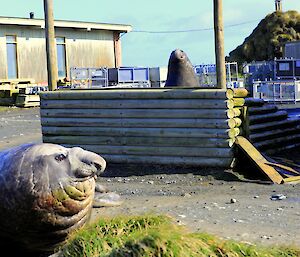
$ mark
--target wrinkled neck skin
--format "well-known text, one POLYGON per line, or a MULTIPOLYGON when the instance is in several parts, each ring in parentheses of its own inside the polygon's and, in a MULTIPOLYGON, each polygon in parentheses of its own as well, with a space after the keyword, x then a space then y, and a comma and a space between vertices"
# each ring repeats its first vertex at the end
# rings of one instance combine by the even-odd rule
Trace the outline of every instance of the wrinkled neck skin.
POLYGON ((100 156, 96 154, 77 147, 71 148, 66 148, 58 145, 50 144, 38 144, 36 145, 24 145, 0 153, 0 203, 0 225, 0 237, 10 238, 23 245, 30 250, 49 251, 62 242, 69 232, 81 227, 87 222, 92 207, 95 188, 95 177, 103 172, 106 166, 105 160, 100 156))

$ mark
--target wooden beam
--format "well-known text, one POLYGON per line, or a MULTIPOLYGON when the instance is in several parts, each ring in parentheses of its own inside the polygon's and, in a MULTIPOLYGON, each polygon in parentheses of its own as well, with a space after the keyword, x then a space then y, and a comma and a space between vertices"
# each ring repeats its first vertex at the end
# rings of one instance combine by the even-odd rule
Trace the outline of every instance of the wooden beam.
MULTIPOLYGON (((113 35, 114 37, 114 49, 115 67, 117 68, 121 66, 122 66, 122 62, 121 47, 120 33, 118 30, 116 33, 115 31, 113 35)), ((99 58, 101 58, 100 56, 99 58)))
POLYGON ((283 181, 283 177, 277 172, 275 168, 267 164, 270 162, 266 160, 263 156, 246 138, 239 136, 236 139, 236 145, 239 146, 251 161, 255 163, 255 164, 262 172, 268 176, 271 181, 277 184, 281 184, 285 181, 283 181))
POLYGON ((44 0, 44 6, 45 24, 45 28, 46 48, 47 58, 48 80, 48 86, 50 91, 56 90, 57 86, 57 80, 58 76, 57 61, 56 44, 55 39, 54 20, 53 13, 53 0, 44 0))
POLYGON ((121 109, 119 108, 128 109, 134 109, 138 108, 143 109, 170 109, 171 106, 174 109, 222 109, 222 107, 225 111, 226 105, 226 101, 219 99, 208 99, 202 101, 198 99, 191 99, 187 101, 186 99, 146 99, 142 101, 137 99, 130 100, 124 99, 120 99, 90 100, 86 99, 78 100, 66 100, 63 99, 59 100, 41 100, 41 108, 48 109, 55 109, 59 108, 72 109, 72 108, 77 109, 81 108, 88 109, 121 109))
POLYGON ((163 99, 212 99, 216 100, 217 99, 226 100, 226 91, 218 89, 189 89, 187 88, 183 89, 179 89, 171 88, 173 89, 159 88, 136 88, 124 89, 126 88, 118 89, 113 89, 109 89, 99 90, 73 90, 50 92, 45 92, 41 93, 41 98, 49 100, 56 100, 60 99, 65 100, 74 100, 87 99, 91 100, 102 99, 163 99))
POLYGON ((102 156, 102 155, 106 154, 142 156, 159 156, 164 157, 162 156, 185 157, 193 157, 197 159, 197 157, 218 158, 222 159, 223 158, 231 158, 233 155, 233 150, 228 147, 224 148, 213 148, 191 147, 168 147, 162 146, 164 147, 150 146, 125 146, 103 145, 91 145, 85 144, 79 143, 81 144, 75 143, 77 144, 64 144, 62 145, 72 146, 76 145, 93 152, 98 153, 102 156))
POLYGON ((41 122, 42 126, 54 126, 63 127, 67 126, 69 127, 73 126, 94 127, 124 127, 131 128, 129 127, 144 128, 187 128, 185 129, 194 128, 205 128, 218 129, 222 128, 224 129, 228 128, 227 119, 210 119, 204 118, 187 119, 181 118, 177 119, 167 118, 125 118, 127 119, 119 118, 103 118, 99 119, 95 118, 55 118, 41 117, 41 122))
POLYGON ((110 127, 59 127, 43 126, 42 131, 44 136, 55 136, 59 135, 72 136, 113 136, 117 137, 121 136, 126 137, 176 137, 193 138, 197 141, 197 138, 220 138, 224 139, 228 138, 228 135, 226 129, 219 129, 191 128, 187 129, 183 128, 143 128, 143 129, 132 127, 134 128, 110 127))
POLYGON ((226 95, 228 99, 237 98, 241 97, 244 98, 248 96, 248 90, 244 88, 236 88, 234 89, 229 89, 226 91, 226 95))
POLYGON ((167 146, 172 147, 189 147, 208 148, 213 148, 217 151, 218 148, 228 148, 229 144, 226 139, 222 138, 213 138, 207 137, 203 138, 199 138, 173 137, 141 137, 111 136, 104 136, 100 135, 96 136, 92 136, 88 135, 84 136, 63 135, 53 136, 47 136, 43 135, 43 142, 47 142, 59 144, 86 145, 126 146, 130 146, 161 147, 167 146))
MULTIPOLYGON (((152 164, 173 165, 171 166, 178 165, 204 167, 214 167, 212 168, 220 167, 229 168, 232 162, 232 157, 228 158, 199 157, 195 158, 195 157, 162 156, 152 156, 146 155, 142 156, 132 155, 127 155, 101 154, 100 147, 98 153, 110 163, 119 163, 124 164, 129 163, 148 164, 152 164)), ((91 149, 94 151, 97 153, 96 149, 91 149)), ((68 147, 68 145, 65 146, 68 147)))
POLYGON ((250 115, 249 117, 249 121, 250 125, 255 124, 262 124, 268 122, 275 121, 279 121, 286 120, 288 116, 288 115, 287 111, 283 110, 284 111, 278 111, 274 113, 265 114, 257 115, 250 115))
POLYGON ((132 118, 193 118, 224 119, 228 118, 224 109, 175 109, 169 108, 171 109, 102 109, 100 112, 99 109, 41 109, 40 112, 43 117, 68 118, 132 118))
POLYGON ((223 7, 222 0, 214 0, 214 23, 215 45, 216 66, 217 76, 217 81, 218 87, 222 89, 226 89, 226 70, 225 63, 224 42, 224 35, 223 14, 223 7))

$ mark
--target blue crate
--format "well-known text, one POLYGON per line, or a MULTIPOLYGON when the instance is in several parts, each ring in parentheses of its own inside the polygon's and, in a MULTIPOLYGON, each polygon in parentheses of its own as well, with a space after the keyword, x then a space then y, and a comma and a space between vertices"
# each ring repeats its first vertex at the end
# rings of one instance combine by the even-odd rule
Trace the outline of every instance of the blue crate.
POLYGON ((108 78, 110 83, 118 83, 116 84, 123 83, 131 83, 148 82, 150 81, 149 68, 139 67, 121 67, 119 68, 110 68, 108 74, 108 78))

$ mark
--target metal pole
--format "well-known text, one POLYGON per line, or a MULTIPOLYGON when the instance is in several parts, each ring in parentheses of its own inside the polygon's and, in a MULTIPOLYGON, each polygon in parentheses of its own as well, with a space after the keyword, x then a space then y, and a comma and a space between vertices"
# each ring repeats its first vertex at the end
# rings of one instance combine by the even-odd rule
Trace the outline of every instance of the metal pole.
POLYGON ((58 73, 57 62, 56 42, 55 41, 54 19, 53 14, 53 0, 44 0, 44 4, 45 26, 46 48, 47 59, 48 79, 48 86, 50 91, 56 90, 57 86, 58 73))
POLYGON ((226 89, 226 70, 225 63, 224 42, 224 34, 223 15, 223 11, 222 0, 214 0, 214 23, 215 45, 216 66, 217 76, 217 80, 218 88, 225 89, 226 89))

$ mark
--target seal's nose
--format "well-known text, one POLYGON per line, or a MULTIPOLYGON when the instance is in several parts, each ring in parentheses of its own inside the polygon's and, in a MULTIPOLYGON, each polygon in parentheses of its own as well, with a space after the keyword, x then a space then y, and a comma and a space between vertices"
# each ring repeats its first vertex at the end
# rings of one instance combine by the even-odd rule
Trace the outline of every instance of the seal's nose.
POLYGON ((98 175, 104 171, 106 167, 106 161, 101 157, 102 160, 98 161, 100 160, 93 161, 92 165, 93 164, 96 168, 97 170, 97 175, 98 175))
POLYGON ((105 170, 106 166, 106 162, 104 158, 103 158, 99 155, 93 152, 85 150, 79 147, 73 147, 75 148, 71 148, 70 153, 73 153, 70 155, 76 156, 76 159, 78 159, 78 161, 82 163, 82 165, 78 164, 79 168, 78 170, 78 166, 76 169, 77 171, 81 169, 82 170, 78 173, 84 173, 84 174, 88 173, 87 171, 88 169, 90 173, 94 173, 94 175, 99 175, 105 170))
POLYGON ((175 58, 181 60, 179 59, 184 59, 184 55, 185 57, 183 50, 179 49, 178 49, 174 50, 174 52, 175 58))

